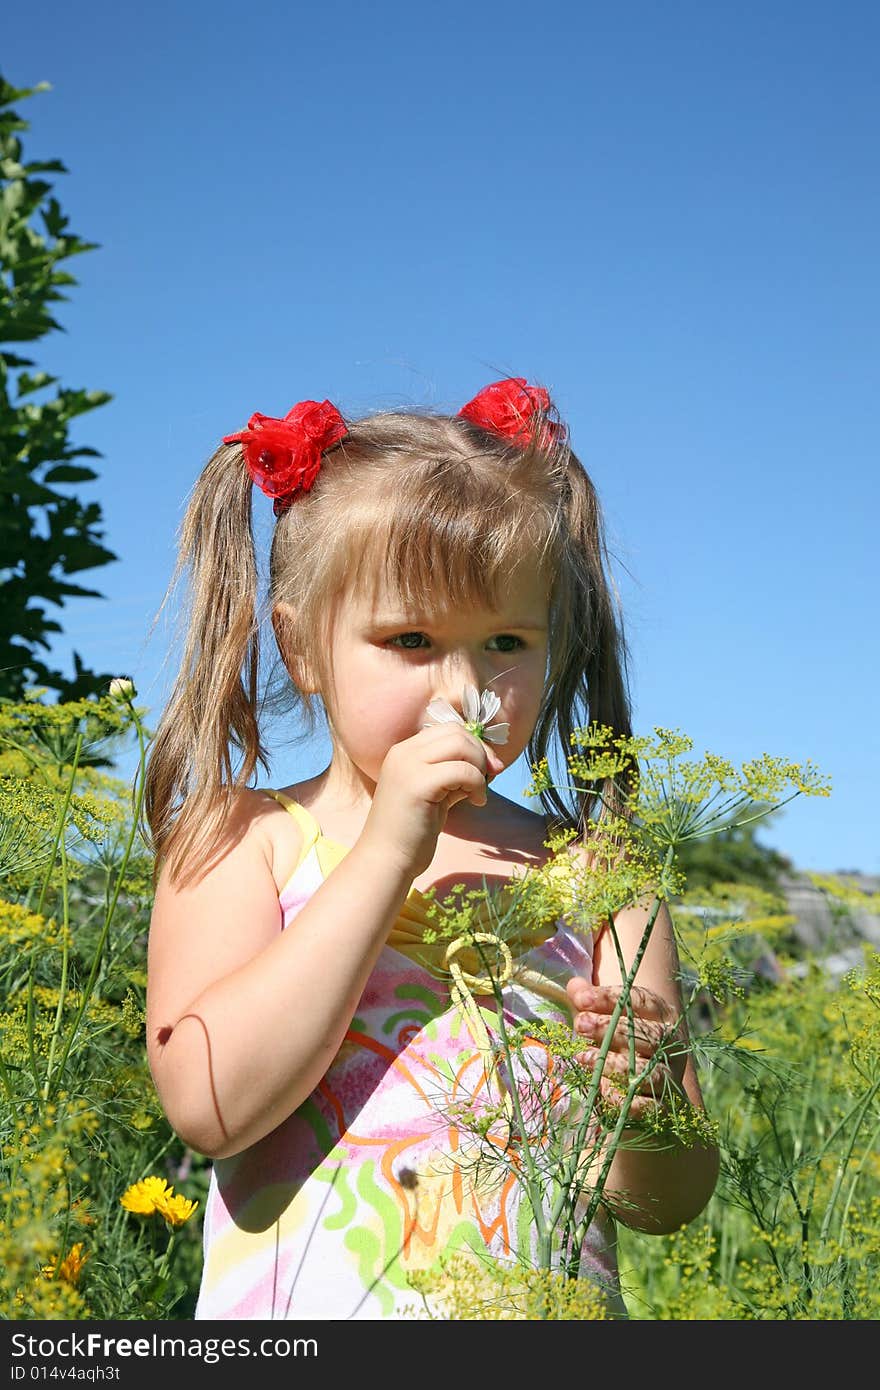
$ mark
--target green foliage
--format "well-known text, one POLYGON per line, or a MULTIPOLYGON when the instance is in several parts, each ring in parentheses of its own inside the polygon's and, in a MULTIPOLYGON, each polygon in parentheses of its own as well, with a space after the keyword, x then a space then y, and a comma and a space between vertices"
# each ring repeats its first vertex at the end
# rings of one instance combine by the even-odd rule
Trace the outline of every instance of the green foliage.
POLYGON ((700 1220, 668 1237, 649 1239, 625 1228, 620 1234, 623 1282, 632 1317, 643 1319, 808 1320, 875 1320, 880 1314, 880 1001, 880 955, 866 951, 864 965, 833 986, 814 962, 771 987, 733 1002, 724 1018, 724 1033, 737 1047, 725 1053, 725 1065, 705 1069, 703 1079, 708 1109, 725 1118, 722 1140, 723 1170, 718 1190, 700 1220))
MULTIPOLYGON (((619 1227, 622 1285, 631 1318, 651 1320, 877 1319, 880 1287, 880 955, 867 953, 863 966, 835 985, 807 958, 785 958, 791 920, 779 895, 752 883, 682 884, 665 862, 678 837, 711 827, 718 776, 737 799, 734 818, 744 821, 787 791, 779 775, 811 794, 826 794, 814 775, 765 759, 736 775, 717 760, 679 773, 686 746, 661 734, 641 755, 673 759, 678 798, 665 798, 649 777, 642 780, 643 837, 631 842, 612 818, 596 836, 590 870, 556 837, 548 862, 503 899, 459 886, 434 911, 438 954, 468 935, 476 958, 454 957, 468 968, 496 974, 528 935, 542 936, 559 915, 592 930, 606 913, 662 884, 677 928, 696 1054, 710 1119, 675 1104, 660 1118, 678 1144, 717 1138, 723 1159, 719 1187, 700 1219, 667 1237, 619 1227), (762 979, 757 967, 768 944, 781 953, 782 975, 762 979), (485 907, 495 907, 494 935, 476 931, 485 907)), ((147 736, 129 682, 114 682, 115 696, 51 705, 37 697, 0 705, 0 1188, 0 1318, 12 1319, 191 1318, 201 1269, 199 1219, 190 1220, 190 1203, 204 1204, 210 1165, 183 1147, 161 1112, 146 1063, 144 1041, 147 930, 152 898, 149 856, 137 836, 138 801, 100 768, 121 740, 136 737, 143 753, 147 736)), ((414 1316, 483 1320, 585 1320, 610 1316, 593 1283, 538 1264, 501 1266, 459 1257, 413 1281, 414 1316)), ((535 1090, 536 1112, 478 1111, 465 1101, 456 1119, 478 1162, 503 1163, 517 1129, 527 1138, 536 1117, 544 1136, 528 1181, 539 1187, 564 1151, 553 1114, 535 1090)), ((626 1092, 613 1105, 596 1091, 594 1070, 578 1061, 582 1044, 559 1022, 508 1028, 501 1068, 527 1067, 538 1050, 555 1058, 556 1073, 595 1102, 595 1115, 607 1135, 618 1133, 626 1092)), ((827 877, 818 884, 845 912, 877 909, 877 898, 827 877)), ((525 1172, 528 1143, 512 1149, 525 1172)))
POLYGON ((609 1316, 603 1295, 596 1285, 587 1280, 569 1279, 557 1271, 482 1261, 462 1251, 441 1260, 435 1270, 413 1272, 410 1276, 411 1285, 423 1302, 412 1306, 409 1315, 422 1320, 605 1320, 609 1316))
POLYGON ((144 1041, 147 933, 152 894, 149 856, 137 833, 138 801, 132 806, 127 788, 95 769, 112 747, 134 735, 143 755, 147 737, 128 682, 117 695, 50 706, 33 697, 18 704, 0 702, 0 858, 5 851, 0 878, 0 1177, 5 1202, 0 1214, 0 1318, 159 1318, 190 1313, 201 1250, 189 1203, 204 1199, 206 1168, 183 1149, 164 1117, 148 1071, 144 1041), (122 1206, 122 1197, 137 1183, 157 1176, 165 1183, 186 1181, 187 1192, 158 1212, 122 1206), (91 752, 92 766, 83 765, 83 749, 91 752))
MULTIPOLYGON (((487 981, 471 977, 471 988, 496 996, 495 1065, 480 1093, 458 1102, 452 1116, 482 1180, 516 1180, 529 1209, 535 1243, 517 1251, 516 1270, 527 1286, 536 1271, 561 1269, 576 1289, 581 1245, 601 1204, 614 1158, 624 1148, 717 1146, 725 1175, 708 1217, 666 1238, 638 1235, 639 1220, 628 1224, 626 1193, 611 1192, 624 1252, 623 1291, 635 1317, 740 1319, 867 1318, 876 1315, 880 1198, 876 1157, 880 1120, 880 1042, 878 1038, 880 955, 848 978, 849 999, 831 994, 819 968, 810 971, 811 1027, 798 1019, 799 1050, 792 1056, 793 1021, 803 985, 781 958, 767 976, 760 973, 767 952, 788 941, 793 919, 765 878, 687 883, 678 863, 682 849, 750 828, 796 794, 828 796, 828 785, 815 768, 764 755, 737 768, 714 754, 691 760, 692 742, 679 732, 656 727, 653 737, 615 738, 609 728, 593 725, 572 735, 571 790, 604 786, 584 851, 573 854, 567 833, 548 840, 549 858, 518 885, 512 900, 486 889, 482 895, 492 924, 488 933, 475 916, 480 894, 458 890, 432 908, 439 939, 476 952, 487 981), (587 1054, 567 1023, 534 1020, 515 1026, 504 1015, 502 985, 516 976, 511 946, 519 926, 539 930, 553 915, 586 932, 607 926, 625 977, 602 1042, 587 1054), (676 1024, 651 1051, 637 1059, 638 1026, 629 997, 662 900, 671 902, 683 966, 682 992, 690 1042, 676 1024), (652 1086, 653 1103, 635 1112, 634 1098, 669 1058, 687 1049, 708 1078, 706 1111, 693 1107, 676 1087, 652 1086), (625 970, 613 917, 633 906, 648 911, 635 961, 625 970), (629 1074, 601 1072, 618 1026, 628 1031, 629 1074), (498 1087, 500 1069, 514 1083, 498 1087), (550 1065, 534 1065, 538 1049, 550 1065)), ((544 1298, 505 1316, 559 1318, 558 1302, 544 1298)), ((452 996, 460 996, 473 1032, 476 1023, 462 972, 453 966, 452 996)), ((455 1317, 487 1315, 464 1310, 466 1276, 458 1275, 455 1317)), ((824 884, 842 903, 863 906, 850 887, 824 884)), ((442 1276, 421 1290, 449 1296, 449 1281, 442 1276)), ((486 1308, 486 1294, 485 1279, 473 1289, 473 1307, 486 1308)), ((738 861, 721 853, 715 861, 728 877, 738 861)), ((540 992, 540 981, 525 969, 520 978, 540 992)), ((535 786, 546 785, 547 767, 535 768, 535 786)))
POLYGON ((106 689, 109 676, 88 670, 76 652, 72 678, 50 668, 42 657, 61 626, 45 606, 62 607, 70 596, 101 597, 95 590, 71 581, 70 577, 117 559, 104 545, 99 502, 84 502, 64 488, 93 481, 98 476, 92 466, 76 460, 99 457, 97 450, 71 442, 70 422, 112 399, 106 392, 67 388, 9 345, 34 342, 61 328, 53 308, 68 297, 63 291, 77 283, 63 263, 95 247, 72 233, 46 175, 68 172, 59 160, 24 162, 20 135, 30 127, 13 108, 13 103, 48 88, 15 89, 0 76, 0 427, 0 550, 3 580, 3 603, 0 607, 0 695, 17 699, 35 682, 59 693, 60 699, 73 698, 106 689))

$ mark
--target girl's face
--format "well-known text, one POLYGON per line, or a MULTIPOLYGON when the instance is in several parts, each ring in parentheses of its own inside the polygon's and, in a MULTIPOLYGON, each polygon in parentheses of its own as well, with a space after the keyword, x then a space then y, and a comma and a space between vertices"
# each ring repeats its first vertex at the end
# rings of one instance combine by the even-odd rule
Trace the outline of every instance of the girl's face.
POLYGON ((325 695, 338 758, 369 783, 376 784, 386 754, 394 744, 416 735, 427 721, 427 704, 435 697, 445 698, 460 714, 463 687, 468 683, 481 692, 488 687, 501 699, 501 707, 492 722, 510 722, 508 742, 492 747, 506 768, 525 750, 539 714, 547 671, 549 605, 546 579, 521 565, 506 585, 497 610, 481 607, 425 612, 406 610, 399 597, 381 592, 374 604, 351 593, 344 597, 337 612, 330 652, 335 690, 325 695))

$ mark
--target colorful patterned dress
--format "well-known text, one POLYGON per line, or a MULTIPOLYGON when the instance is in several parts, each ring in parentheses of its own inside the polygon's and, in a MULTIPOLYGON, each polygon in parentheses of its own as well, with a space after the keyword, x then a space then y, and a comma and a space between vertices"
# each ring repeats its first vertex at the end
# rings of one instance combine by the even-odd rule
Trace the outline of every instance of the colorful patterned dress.
MULTIPOLYGON (((204 1217, 204 1263, 195 1319, 372 1319, 425 1317, 427 1305, 407 1280, 410 1273, 436 1267, 439 1256, 463 1250, 505 1261, 527 1258, 535 1240, 532 1214, 515 1171, 479 1160, 472 1126, 456 1123, 456 1113, 499 1112, 504 1077, 488 1063, 483 1040, 498 1021, 492 996, 459 998, 448 976, 426 968, 422 932, 431 922, 423 894, 412 888, 361 998, 345 1039, 323 1080, 307 1100, 273 1132, 238 1155, 214 1162, 204 1217)), ((564 1001, 564 984, 574 974, 591 975, 591 939, 559 925, 554 935, 518 959, 515 977, 504 988, 506 1020, 553 1019, 572 1025, 564 1001), (550 984, 539 992, 529 985, 536 979, 550 984)), ((295 930, 295 917, 347 850, 322 835, 313 817, 300 805, 272 792, 296 819, 304 835, 299 863, 279 897, 284 929, 295 930)), ((584 1245, 579 1273, 603 1291, 605 1316, 627 1317, 619 1291, 613 1222, 600 1210, 584 1245)), ((544 1046, 528 1053, 552 1084, 552 1059, 544 1046)), ((571 1099, 558 1087, 557 1107, 570 1113, 571 1099)))

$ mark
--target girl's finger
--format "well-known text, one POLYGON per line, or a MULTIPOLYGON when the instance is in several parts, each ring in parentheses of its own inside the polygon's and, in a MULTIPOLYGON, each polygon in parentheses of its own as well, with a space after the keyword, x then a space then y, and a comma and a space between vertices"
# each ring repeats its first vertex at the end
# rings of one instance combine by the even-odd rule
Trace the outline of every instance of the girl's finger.
MULTIPOLYGON (((621 987, 593 985, 580 979, 569 981, 569 991, 572 1001, 577 1009, 603 1014, 610 1016, 616 1007, 621 991, 621 987)), ((637 1015, 664 1022, 671 1021, 672 1012, 668 1004, 651 991, 639 986, 633 986, 630 997, 633 1012, 637 1015)))
MULTIPOLYGON (((633 1021, 632 1032, 637 1055, 644 1057, 651 1057, 668 1037, 668 1032, 664 1025, 641 1018, 637 1018, 633 1021)), ((591 1038, 601 1045, 607 1033, 608 1019, 606 1015, 593 1013, 579 1013, 574 1020, 574 1031, 580 1036, 591 1038)), ((630 1024, 622 1019, 615 1030, 611 1046, 616 1052, 629 1053, 630 1024)))
POLYGON ((437 803, 444 801, 451 806, 464 799, 469 799, 476 805, 481 806, 486 804, 487 796, 485 775, 470 764, 462 761, 445 761, 436 765, 436 773, 432 780, 433 789, 429 793, 430 798, 437 803))
MULTIPOLYGON (((637 1064, 635 1094, 660 1104, 669 1094, 675 1083, 667 1067, 661 1064, 651 1067, 637 1064)), ((621 1100, 630 1083, 630 1073, 627 1064, 610 1053, 605 1061, 600 1087, 604 1096, 621 1100)), ((583 1064, 590 1068, 596 1066, 597 1054, 588 1052, 582 1055, 583 1064)))
POLYGON ((495 771, 503 766, 496 754, 492 753, 475 735, 458 725, 443 724, 425 727, 415 738, 422 740, 423 754, 428 762, 459 760, 472 757, 474 763, 484 775, 489 771, 495 776, 495 771))
MULTIPOLYGON (((658 1104, 657 1100, 649 1096, 635 1095, 631 1101, 629 1108, 627 1122, 635 1126, 652 1112, 656 1110, 658 1104)), ((600 1084, 600 1090, 603 1098, 612 1109, 620 1104, 621 1095, 618 1089, 604 1079, 600 1084)))

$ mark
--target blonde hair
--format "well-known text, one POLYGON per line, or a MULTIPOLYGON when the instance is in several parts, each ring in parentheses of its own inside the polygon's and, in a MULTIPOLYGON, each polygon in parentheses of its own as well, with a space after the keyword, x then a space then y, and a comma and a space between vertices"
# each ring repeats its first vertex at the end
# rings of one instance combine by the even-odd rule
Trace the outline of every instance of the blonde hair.
MULTIPOLYGON (((282 606, 275 631, 299 709, 314 721, 307 690, 330 690, 333 680, 326 658, 335 607, 345 592, 375 593, 382 584, 408 604, 424 609, 473 602, 493 608, 513 566, 532 561, 547 577, 550 602, 549 666, 544 698, 527 753, 533 765, 546 757, 554 739, 566 765, 572 728, 594 720, 625 736, 631 733, 625 644, 615 588, 611 582, 600 505, 592 482, 560 431, 546 431, 537 420, 528 446, 515 445, 457 416, 385 411, 348 424, 346 437, 326 452, 312 491, 298 494, 275 524, 269 567, 269 604, 282 606)), ((196 483, 182 526, 173 587, 184 572, 190 576, 188 618, 181 668, 149 751, 145 788, 145 816, 157 863, 166 858, 176 876, 203 862, 220 840, 233 792, 251 783, 258 766, 269 766, 259 727, 260 663, 258 575, 251 516, 252 487, 240 444, 221 444, 196 483)), ((599 788, 583 790, 573 807, 552 787, 540 795, 545 811, 560 825, 583 826, 599 788)))

